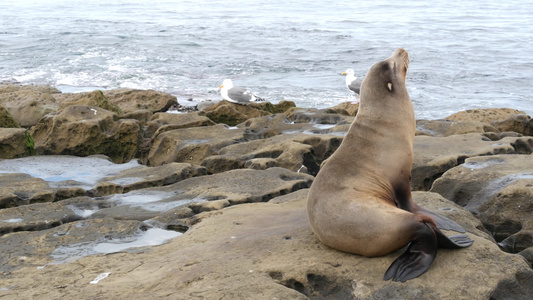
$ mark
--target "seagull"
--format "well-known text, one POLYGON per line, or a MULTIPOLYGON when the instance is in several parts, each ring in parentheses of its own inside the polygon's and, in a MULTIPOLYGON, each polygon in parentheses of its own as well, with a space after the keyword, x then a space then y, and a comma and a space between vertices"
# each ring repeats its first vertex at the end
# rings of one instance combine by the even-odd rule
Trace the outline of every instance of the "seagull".
POLYGON ((346 86, 357 95, 357 103, 359 100, 360 89, 362 81, 362 80, 358 78, 354 75, 354 70, 352 69, 347 69, 346 71, 341 74, 342 75, 346 75, 346 86))
POLYGON ((225 79, 220 87, 223 99, 233 103, 244 104, 248 104, 252 102, 261 101, 265 101, 244 88, 240 87, 234 87, 231 79, 225 79))

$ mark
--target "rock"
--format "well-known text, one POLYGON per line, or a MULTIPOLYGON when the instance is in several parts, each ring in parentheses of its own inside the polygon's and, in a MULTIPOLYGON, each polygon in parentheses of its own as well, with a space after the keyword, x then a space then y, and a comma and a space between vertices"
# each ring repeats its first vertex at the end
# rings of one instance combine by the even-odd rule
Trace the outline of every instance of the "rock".
POLYGON ((513 115, 507 119, 500 121, 493 122, 494 126, 498 128, 501 132, 515 132, 524 135, 529 136, 533 136, 533 120, 528 116, 524 114, 519 114, 517 115, 513 115))
POLYGON ((93 196, 102 196, 111 194, 124 193, 149 187, 162 186, 169 185, 188 178, 197 176, 206 175, 206 168, 186 163, 170 163, 155 167, 140 166, 121 171, 118 175, 110 176, 104 178, 88 193, 93 196))
POLYGON ((281 100, 278 104, 273 104, 269 102, 259 102, 251 103, 250 106, 260 110, 266 111, 272 114, 280 113, 284 113, 291 108, 295 107, 295 103, 292 101, 281 100))
POLYGON ((199 102, 197 106, 198 111, 203 111, 209 107, 219 102, 219 101, 208 100, 204 100, 204 101, 199 102))
POLYGON ((28 134, 26 129, 22 128, 0 128, 0 158, 8 159, 21 157, 33 154, 34 150, 34 146, 32 137, 28 134))
POLYGON ((142 110, 139 110, 127 113, 119 117, 122 119, 134 119, 139 121, 141 125, 142 126, 146 126, 153 116, 153 114, 150 110, 144 109, 140 109, 142 110))
POLYGON ((59 91, 48 86, 34 86, 32 85, 22 86, 11 84, 2 84, 0 87, 0 104, 9 112, 19 125, 26 128, 35 125, 39 120, 43 116, 58 109, 58 105, 51 93, 60 93, 59 91))
POLYGON ((81 188, 77 187, 50 187, 46 181, 40 178, 35 178, 27 174, 15 173, 2 173, 0 176, 0 209, 4 208, 43 202, 51 202, 73 197, 84 195, 85 191, 81 188))
POLYGON ((62 101, 59 108, 62 109, 67 108, 65 107, 73 105, 84 106, 92 106, 99 107, 117 114, 118 115, 122 115, 122 110, 115 104, 110 102, 108 98, 104 95, 102 91, 98 90, 88 93, 82 93, 78 94, 69 101, 62 101))
POLYGON ((251 141, 227 146, 218 151, 218 155, 209 156, 203 160, 202 165, 206 167, 209 173, 216 173, 238 168, 267 169, 271 167, 281 167, 296 172, 300 172, 303 166, 309 174, 316 175, 322 162, 332 154, 338 147, 342 141, 342 137, 330 135, 288 134, 282 134, 270 138, 251 141))
POLYGON ((103 154, 109 156, 114 162, 127 162, 137 154, 140 142, 140 125, 138 121, 130 119, 116 121, 118 116, 108 111, 97 107, 79 106, 69 106, 64 109, 55 113, 48 114, 29 132, 35 141, 35 149, 38 154, 58 154, 84 156, 96 154, 103 154))
POLYGON ((514 115, 519 114, 525 114, 525 112, 513 109, 505 108, 492 108, 488 109, 472 109, 458 112, 447 117, 445 119, 458 122, 471 121, 476 121, 488 124, 492 124, 494 122, 503 121, 514 115))
POLYGON ((496 143, 478 133, 473 133, 462 135, 454 135, 446 137, 415 136, 414 155, 411 186, 413 190, 429 190, 435 180, 448 170, 463 163, 466 158, 483 155, 512 154, 516 153, 515 149, 512 145, 512 138, 502 140, 496 143))
POLYGON ((326 110, 306 109, 299 109, 297 110, 291 110, 287 111, 287 116, 288 114, 289 119, 296 123, 301 123, 324 124, 337 124, 342 121, 345 120, 345 116, 338 113, 333 113, 326 110))
POLYGON ((531 216, 531 200, 533 196, 533 155, 495 155, 487 157, 475 157, 467 159, 464 164, 448 171, 442 177, 435 181, 431 191, 438 193, 466 208, 476 215, 504 249, 511 253, 517 253, 529 248, 533 249, 533 220, 531 216))
POLYGON ((339 104, 328 109, 327 108, 327 112, 332 113, 336 113, 344 115, 352 116, 356 116, 359 107, 359 103, 354 104, 353 102, 344 102, 339 104))
POLYGON ((251 118, 272 114, 270 112, 260 109, 262 107, 249 104, 251 105, 243 105, 231 103, 227 101, 223 100, 216 104, 208 107, 203 111, 207 117, 216 123, 222 123, 226 124, 230 126, 234 126, 243 122, 251 118))
POLYGON ((417 135, 442 136, 458 135, 462 134, 475 133, 484 133, 488 132, 499 133, 497 129, 487 124, 477 121, 465 121, 459 122, 448 120, 416 120, 417 135))
POLYGON ((4 107, 0 105, 0 128, 20 128, 20 127, 16 121, 9 112, 4 107))
POLYGON ((123 113, 128 113, 143 109, 148 109, 154 113, 167 111, 171 106, 177 104, 177 99, 176 97, 166 93, 150 90, 124 89, 107 90, 103 92, 104 96, 108 98, 110 102, 120 107, 123 113))
POLYGON ((177 129, 159 134, 155 139, 152 147, 149 152, 147 161, 149 166, 157 166, 172 162, 185 162, 198 165, 208 156, 217 154, 218 150, 228 145, 245 141, 244 136, 244 130, 240 129, 229 129, 225 124, 220 124, 212 126, 177 129))
MULTIPOLYGON (((114 253, 111 260, 108 255, 94 255, 61 264, 49 264, 50 258, 42 255, 37 258, 25 255, 33 253, 37 233, 29 234, 24 243, 26 247, 7 247, 6 266, 14 271, 3 279, 2 295, 29 298, 44 295, 49 298, 89 298, 101 293, 114 298, 163 298, 188 299, 195 297, 206 299, 307 299, 311 298, 352 299, 449 299, 502 299, 514 295, 527 299, 533 297, 533 287, 529 284, 533 278, 533 271, 522 257, 502 252, 493 242, 485 238, 485 233, 475 229, 480 223, 472 216, 464 226, 469 230, 468 235, 476 241, 471 247, 457 250, 439 249, 439 254, 428 271, 419 277, 404 283, 383 281, 383 274, 392 261, 398 257, 402 250, 378 258, 367 258, 334 250, 323 245, 312 234, 306 216, 306 193, 299 192, 283 196, 281 203, 252 203, 200 214, 201 221, 182 236, 172 239, 169 243, 152 248, 150 252, 144 251, 114 253), (88 283, 104 272, 109 272, 109 276, 94 285, 88 283), (46 265, 38 270, 34 267, 46 265)), ((136 232, 141 225, 132 221, 106 221, 109 226, 104 230, 100 224, 105 220, 73 222, 68 232, 64 225, 39 238, 46 243, 41 253, 49 253, 52 240, 57 245, 86 242, 97 235, 122 236, 136 232), (90 237, 80 238, 82 233, 94 232, 90 237), (96 231, 86 231, 86 227, 101 228, 96 231), (108 233, 110 228, 115 228, 112 234, 108 233), (66 232, 70 235, 57 235, 66 232)), ((432 209, 440 207, 453 208, 445 211, 450 217, 469 215, 441 197, 432 209)), ((1 237, 2 245, 23 243, 17 234, 1 237)), ((424 200, 426 193, 415 194, 415 201, 424 200)), ((432 203, 436 196, 431 195, 432 203)))
POLYGON ((198 112, 192 112, 190 113, 183 114, 163 113, 157 113, 153 115, 151 119, 148 123, 148 127, 146 131, 146 135, 152 137, 156 137, 160 134, 171 130, 178 129, 194 127, 209 126, 217 124, 208 118, 199 114, 198 112))
POLYGON ((112 243, 135 236, 148 229, 148 225, 138 221, 105 219, 97 219, 95 220, 84 220, 60 225, 46 230, 31 232, 14 232, 0 237, 0 250, 3 254, 0 258, 0 271, 9 273, 23 267, 28 267, 38 271, 49 268, 48 263, 57 264, 66 263, 84 255, 106 253, 106 247, 112 247, 112 243))
POLYGON ((335 134, 339 136, 344 136, 354 118, 336 114, 340 118, 334 118, 339 122, 331 124, 331 118, 326 118, 322 119, 325 123, 312 122, 314 123, 295 122, 291 120, 284 114, 274 114, 261 117, 252 118, 238 125, 237 127, 245 129, 245 137, 249 139, 260 139, 272 137, 281 134, 292 134, 296 133, 313 134, 335 134))
POLYGON ((91 199, 87 197, 79 197, 52 203, 38 203, 9 208, 0 210, 0 236, 11 232, 30 231, 39 231, 48 229, 80 220, 88 215, 90 211, 96 210, 104 207, 105 203, 101 201, 91 199))

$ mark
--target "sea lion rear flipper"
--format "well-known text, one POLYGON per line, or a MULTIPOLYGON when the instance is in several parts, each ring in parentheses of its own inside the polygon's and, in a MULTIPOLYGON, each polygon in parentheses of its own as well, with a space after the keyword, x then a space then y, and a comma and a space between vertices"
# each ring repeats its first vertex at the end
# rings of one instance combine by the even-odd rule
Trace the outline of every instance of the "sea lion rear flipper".
POLYGON ((464 233, 466 232, 465 229, 454 221, 438 214, 430 211, 419 206, 417 209, 417 212, 423 214, 430 216, 435 222, 437 226, 439 229, 455 231, 457 232, 464 233))
POLYGON ((437 234, 438 244, 441 247, 453 249, 464 248, 469 246, 473 244, 474 241, 470 239, 467 235, 463 234, 451 236, 447 236, 439 230, 435 233, 437 234))
POLYGON ((390 280, 403 282, 417 277, 424 273, 430 266, 436 256, 438 245, 437 237, 434 232, 428 224, 423 223, 424 226, 416 233, 416 239, 411 242, 406 251, 391 264, 384 276, 384 280, 390 280))

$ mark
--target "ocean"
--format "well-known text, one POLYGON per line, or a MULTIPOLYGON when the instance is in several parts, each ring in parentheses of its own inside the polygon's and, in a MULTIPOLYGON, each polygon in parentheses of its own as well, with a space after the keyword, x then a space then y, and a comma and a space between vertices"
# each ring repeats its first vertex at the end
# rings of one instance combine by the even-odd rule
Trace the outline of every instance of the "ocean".
POLYGON ((181 105, 193 105, 201 101, 222 99, 218 88, 225 78, 231 78, 235 85, 246 87, 259 96, 274 103, 284 100, 294 101, 298 107, 326 108, 356 98, 346 87, 341 72, 351 67, 362 78, 373 64, 388 57, 398 46, 409 50, 411 64, 407 80, 407 87, 414 105, 417 120, 442 118, 463 109, 513 107, 533 116, 533 2, 528 0, 490 1, 393 1, 243 1, 194 0, 190 1, 148 0, 110 0, 104 1, 82 0, 0 0, 0 82, 16 82, 24 84, 48 84, 64 92, 75 92, 121 88, 153 89, 175 95, 181 105))

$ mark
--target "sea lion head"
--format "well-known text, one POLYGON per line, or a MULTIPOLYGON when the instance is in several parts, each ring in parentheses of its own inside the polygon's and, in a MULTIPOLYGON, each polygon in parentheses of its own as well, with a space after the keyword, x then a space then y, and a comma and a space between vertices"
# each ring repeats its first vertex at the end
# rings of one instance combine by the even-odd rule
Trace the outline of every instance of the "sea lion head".
POLYGON ((361 87, 361 102, 364 102, 366 98, 371 101, 382 99, 388 99, 392 96, 395 98, 401 98, 408 97, 407 90, 405 84, 407 71, 409 63, 409 59, 408 52, 404 49, 398 48, 390 57, 373 65, 363 80, 361 87))

